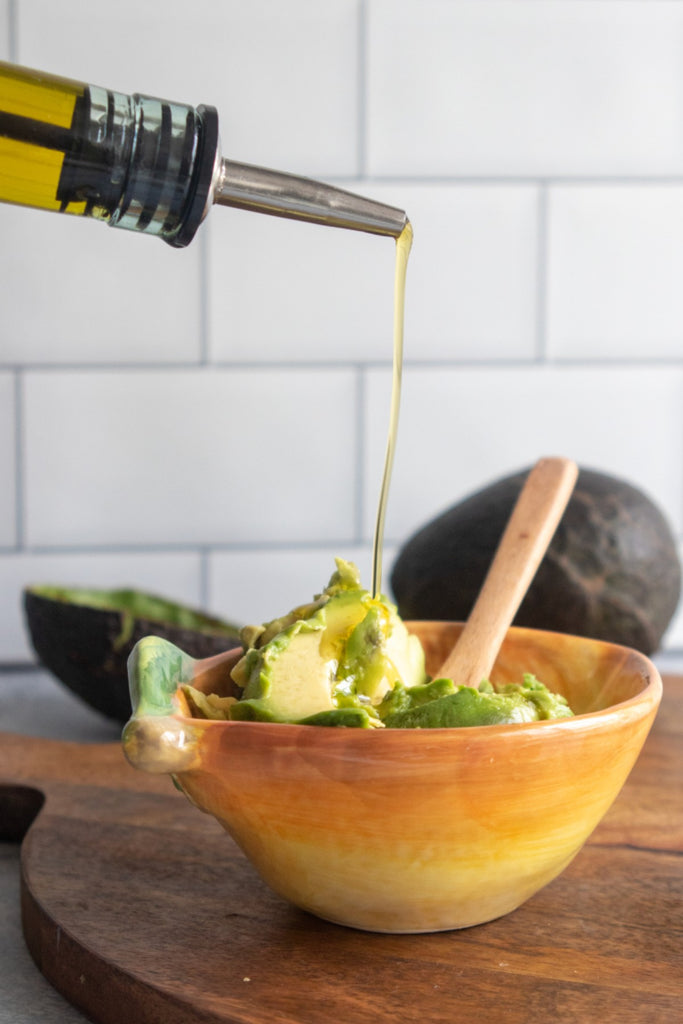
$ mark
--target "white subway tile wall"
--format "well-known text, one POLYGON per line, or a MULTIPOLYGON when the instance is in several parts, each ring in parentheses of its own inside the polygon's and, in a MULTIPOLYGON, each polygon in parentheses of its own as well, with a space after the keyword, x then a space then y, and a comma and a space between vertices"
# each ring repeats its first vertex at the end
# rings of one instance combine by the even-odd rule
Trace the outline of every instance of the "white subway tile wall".
MULTIPOLYGON (((640 485, 662 509, 683 544, 683 0, 298 0, 117 2, 70 0, 0 0, 0 57, 112 88, 217 106, 226 156, 319 177, 408 210, 416 232, 408 277, 404 401, 387 523, 384 582, 402 542, 429 519, 467 494, 552 452, 640 485)), ((385 239, 216 208, 185 252, 91 222, 5 206, 0 215, 0 663, 33 659, 21 614, 23 587, 36 581, 141 587, 243 622, 268 618, 325 586, 336 554, 356 560, 369 582, 373 526, 385 447, 390 383, 394 245, 385 239)), ((678 613, 665 642, 683 647, 683 612, 678 613)))
POLYGON ((10 56, 10 0, 0 0, 0 59, 7 60, 10 56))
MULTIPOLYGON (((581 465, 635 482, 658 504, 679 536, 683 534, 683 479, 683 430, 671 430, 683 410, 683 367, 558 367, 551 364, 526 367, 408 368, 405 373, 404 397, 391 504, 387 517, 387 533, 393 538, 405 538, 433 515, 453 504, 453 480, 456 475, 461 495, 472 493, 498 477, 530 466, 543 452, 568 453, 581 465)), ((389 370, 367 370, 366 399, 367 442, 365 449, 366 494, 370 496, 381 471, 383 455, 383 397, 389 390, 389 370)), ((373 508, 365 507, 365 533, 371 530, 373 508)))
MULTIPOLYGON (((209 291, 210 354, 216 361, 253 361, 386 362, 391 353, 394 253, 385 240, 350 232, 313 230, 310 226, 229 210, 207 224, 210 248, 209 291)), ((538 188, 526 185, 413 184, 391 185, 371 183, 372 198, 408 210, 416 232, 410 264, 406 319, 409 354, 420 360, 534 360, 537 350, 538 188)))
MULTIPOLYGON (((293 594, 304 595, 304 600, 320 591, 334 569, 334 559, 341 552, 338 547, 321 548, 300 551, 294 559, 290 551, 284 549, 262 550, 246 548, 229 551, 216 551, 210 556, 209 571, 209 602, 211 606, 221 608, 228 620, 257 623, 277 617, 291 604, 293 594)), ((370 580, 372 568, 371 550, 366 546, 349 544, 343 547, 343 556, 357 563, 364 580, 370 580)), ((383 551, 388 567, 396 552, 390 545, 383 551)))
POLYGON ((355 381, 353 371, 295 370, 223 370, 202 367, 141 371, 40 371, 27 375, 24 388, 26 541, 31 546, 94 545, 205 545, 265 541, 279 544, 354 540, 354 457, 358 449, 355 381))
POLYGON ((679 69, 683 8, 677 1, 555 0, 540 3, 536 0, 415 0, 411 2, 375 0, 369 4, 368 43, 368 169, 372 174, 433 176, 446 175, 566 175, 679 174, 683 154, 683 136, 679 130, 683 113, 683 86, 679 69))
POLYGON ((384 360, 391 349, 394 247, 386 238, 348 231, 332 230, 236 210, 221 210, 206 227, 209 241, 209 350, 212 361, 235 363, 362 363, 369 359, 384 360))
POLYGON ((352 175, 358 174, 359 98, 362 76, 359 41, 361 5, 355 0, 289 0, 284 4, 277 0, 192 0, 117 0, 115 9, 102 0, 15 0, 19 62, 124 92, 138 92, 183 102, 212 104, 220 111, 224 152, 235 159, 309 174, 352 175))
POLYGON ((0 551, 4 547, 11 548, 18 542, 17 527, 18 516, 16 507, 18 496, 16 487, 17 473, 16 455, 17 441, 17 413, 15 399, 16 380, 13 374, 0 372, 0 479, 3 483, 0 487, 0 551))
POLYGON ((683 184, 646 184, 557 186, 550 191, 549 212, 548 353, 553 358, 576 361, 638 359, 646 352, 649 359, 677 360, 683 352, 683 233, 678 229, 683 222, 683 184))
POLYGON ((0 362, 18 365, 141 364, 198 363, 202 350, 200 247, 177 251, 158 242, 151 260, 148 246, 131 232, 108 230, 94 220, 44 214, 40 211, 8 206, 1 209, 3 237, 8 243, 0 248, 0 278, 5 296, 2 313, 2 352, 0 362))
POLYGON ((156 593, 194 608, 201 608, 204 600, 202 585, 203 568, 201 554, 173 551, 149 552, 131 550, 109 551, 79 551, 67 549, 60 552, 17 551, 4 554, 2 561, 3 614, 0 618, 0 648, 3 660, 13 663, 30 662, 33 656, 23 620, 23 588, 34 584, 49 583, 90 587, 126 588, 132 584, 148 593, 156 593))

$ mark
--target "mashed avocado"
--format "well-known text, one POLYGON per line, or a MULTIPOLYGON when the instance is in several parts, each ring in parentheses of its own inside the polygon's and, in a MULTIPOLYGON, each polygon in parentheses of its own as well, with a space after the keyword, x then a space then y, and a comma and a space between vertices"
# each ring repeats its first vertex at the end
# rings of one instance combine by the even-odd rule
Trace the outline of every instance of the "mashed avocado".
POLYGON ((532 721, 572 716, 572 712, 563 697, 553 694, 531 674, 525 674, 521 684, 508 684, 496 688, 488 681, 482 682, 478 689, 455 685, 451 679, 438 679, 427 685, 410 690, 399 685, 382 703, 379 712, 384 725, 390 728, 422 728, 475 726, 532 721))
POLYGON ((395 608, 385 597, 377 598, 361 587, 358 568, 352 563, 336 559, 337 568, 325 590, 309 603, 295 608, 285 616, 259 626, 248 626, 240 634, 246 651, 231 673, 242 694, 241 699, 206 696, 190 686, 183 687, 191 713, 196 717, 371 728, 418 728, 457 727, 531 721, 571 716, 571 711, 563 697, 552 694, 532 674, 525 675, 521 683, 495 687, 486 680, 476 689, 462 686, 449 679, 428 679, 422 647, 417 637, 408 633, 395 608))

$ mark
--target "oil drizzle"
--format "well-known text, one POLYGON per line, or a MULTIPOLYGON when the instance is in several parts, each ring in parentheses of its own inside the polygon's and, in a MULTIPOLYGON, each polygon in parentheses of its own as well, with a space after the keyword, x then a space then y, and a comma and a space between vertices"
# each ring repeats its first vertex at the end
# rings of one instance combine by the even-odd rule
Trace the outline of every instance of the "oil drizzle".
POLYGON ((382 591, 382 560, 385 518, 397 436, 401 396, 403 360, 405 291, 408 258, 414 238, 411 223, 407 220, 405 226, 396 241, 396 251, 393 323, 393 363, 391 399, 387 445, 374 534, 372 565, 372 594, 377 598, 382 591))

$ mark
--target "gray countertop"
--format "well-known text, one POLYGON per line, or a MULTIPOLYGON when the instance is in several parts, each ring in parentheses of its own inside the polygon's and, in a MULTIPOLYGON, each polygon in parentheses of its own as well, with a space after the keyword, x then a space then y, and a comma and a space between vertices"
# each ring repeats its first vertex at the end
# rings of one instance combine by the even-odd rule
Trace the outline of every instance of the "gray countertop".
MULTIPOLYGON (((0 841, 0 1001, 0 1024, 73 1024, 85 1021, 85 1017, 66 1002, 42 976, 34 964, 24 944, 21 927, 19 905, 19 845, 0 841)), ((111 742, 119 740, 121 730, 118 724, 103 718, 76 699, 47 672, 33 668, 4 668, 0 667, 0 731, 82 742, 111 742)), ((683 673, 683 652, 677 651, 659 656, 654 660, 662 673, 683 673)))

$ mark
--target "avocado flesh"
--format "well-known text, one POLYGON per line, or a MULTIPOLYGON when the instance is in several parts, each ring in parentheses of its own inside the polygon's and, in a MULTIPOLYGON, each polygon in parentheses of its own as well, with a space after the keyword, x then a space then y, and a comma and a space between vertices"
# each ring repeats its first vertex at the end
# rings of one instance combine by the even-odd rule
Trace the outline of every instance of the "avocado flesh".
POLYGON ((242 633, 251 645, 232 673, 233 680, 243 689, 243 697, 229 708, 229 717, 238 720, 253 720, 367 727, 382 727, 375 708, 398 681, 410 687, 425 680, 424 655, 418 639, 410 635, 391 604, 383 598, 376 598, 361 587, 357 567, 338 558, 337 568, 326 589, 311 602, 261 627, 249 627, 242 633))
POLYGON ((285 722, 292 721, 333 709, 332 690, 334 663, 323 658, 320 652, 323 628, 321 624, 299 620, 274 637, 255 657, 251 657, 250 671, 242 699, 233 717, 285 722))
POLYGON ((387 599, 375 598, 360 586, 358 571, 352 564, 337 560, 337 569, 325 591, 312 602, 262 626, 247 627, 241 633, 249 648, 232 671, 232 679, 242 690, 242 697, 223 706, 203 706, 201 698, 194 701, 190 687, 185 687, 191 711, 201 717, 359 728, 449 728, 527 722, 572 715, 564 698, 551 693, 531 673, 524 676, 522 684, 509 684, 496 688, 486 680, 475 690, 442 678, 430 680, 426 674, 423 649, 417 637, 411 635, 387 599))
POLYGON ((523 684, 507 684, 497 689, 485 680, 478 689, 456 685, 450 679, 438 679, 425 686, 409 690, 395 690, 383 703, 378 710, 386 728, 446 728, 509 724, 569 717, 573 714, 564 698, 551 692, 531 674, 525 674, 523 684))
POLYGON ((30 592, 53 601, 106 611, 115 611, 130 619, 138 618, 195 630, 237 636, 239 626, 209 616, 156 595, 129 588, 110 590, 65 587, 41 583, 27 588, 30 592))

